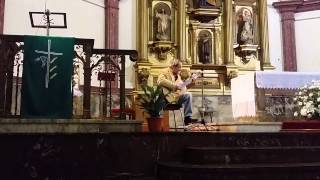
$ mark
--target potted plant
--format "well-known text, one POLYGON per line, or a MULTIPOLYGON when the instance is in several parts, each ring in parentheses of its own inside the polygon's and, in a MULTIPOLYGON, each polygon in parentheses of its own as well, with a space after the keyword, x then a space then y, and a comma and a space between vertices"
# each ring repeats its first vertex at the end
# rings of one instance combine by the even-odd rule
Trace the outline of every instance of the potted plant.
POLYGON ((152 86, 144 85, 143 84, 142 89, 144 93, 140 95, 140 106, 144 108, 144 110, 148 113, 150 117, 146 119, 148 120, 148 123, 149 131, 162 131, 162 118, 163 120, 162 116, 161 118, 162 112, 166 104, 165 95, 161 86, 152 86))

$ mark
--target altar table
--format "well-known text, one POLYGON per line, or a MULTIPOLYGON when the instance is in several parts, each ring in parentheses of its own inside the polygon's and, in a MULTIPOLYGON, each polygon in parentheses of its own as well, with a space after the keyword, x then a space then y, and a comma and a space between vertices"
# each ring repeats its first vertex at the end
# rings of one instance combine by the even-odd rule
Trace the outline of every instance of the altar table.
POLYGON ((266 91, 271 92, 288 92, 288 90, 294 91, 303 86, 307 84, 312 82, 312 80, 320 80, 320 73, 316 72, 286 72, 264 71, 257 71, 255 72, 251 72, 244 75, 239 75, 238 77, 231 79, 232 106, 233 116, 234 118, 245 117, 253 117, 257 116, 257 111, 265 111, 265 99, 266 91))

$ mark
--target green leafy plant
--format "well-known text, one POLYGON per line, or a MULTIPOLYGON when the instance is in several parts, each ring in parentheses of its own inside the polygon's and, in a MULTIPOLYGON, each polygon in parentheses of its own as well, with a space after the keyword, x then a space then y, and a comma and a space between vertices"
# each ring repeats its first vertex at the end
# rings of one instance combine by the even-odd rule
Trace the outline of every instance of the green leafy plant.
POLYGON ((296 108, 294 114, 295 117, 300 117, 308 119, 319 119, 320 109, 320 81, 316 81, 314 80, 309 84, 299 89, 299 91, 295 93, 295 97, 293 99, 296 106, 296 108))
POLYGON ((143 107, 150 116, 151 117, 160 117, 163 110, 166 104, 165 95, 161 86, 152 86, 144 85, 142 87, 144 94, 142 94, 141 93, 139 103, 140 101, 140 106, 143 107))

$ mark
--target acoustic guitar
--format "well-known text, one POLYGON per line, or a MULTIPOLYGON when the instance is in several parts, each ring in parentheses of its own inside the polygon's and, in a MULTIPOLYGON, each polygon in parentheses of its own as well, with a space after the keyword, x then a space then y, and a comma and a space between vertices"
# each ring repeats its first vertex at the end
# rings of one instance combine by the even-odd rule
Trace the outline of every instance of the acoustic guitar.
POLYGON ((164 94, 166 94, 166 100, 170 103, 176 103, 181 95, 183 95, 187 90, 187 86, 189 85, 195 80, 199 77, 201 76, 201 72, 196 72, 198 73, 193 73, 189 78, 183 81, 182 80, 178 81, 175 82, 175 85, 177 85, 179 89, 174 92, 172 92, 168 89, 164 87, 163 90, 164 94))

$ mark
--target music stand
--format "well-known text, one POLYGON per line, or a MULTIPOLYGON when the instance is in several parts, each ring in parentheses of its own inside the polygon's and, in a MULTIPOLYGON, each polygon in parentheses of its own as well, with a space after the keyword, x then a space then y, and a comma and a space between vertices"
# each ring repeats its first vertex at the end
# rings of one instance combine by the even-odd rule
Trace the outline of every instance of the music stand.
POLYGON ((47 30, 47 36, 49 36, 49 29, 52 28, 67 28, 66 13, 50 12, 49 8, 48 10, 47 8, 45 12, 29 12, 29 14, 31 25, 34 28, 46 28, 47 30))

